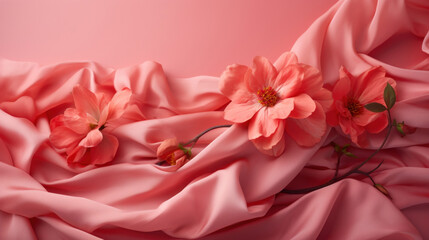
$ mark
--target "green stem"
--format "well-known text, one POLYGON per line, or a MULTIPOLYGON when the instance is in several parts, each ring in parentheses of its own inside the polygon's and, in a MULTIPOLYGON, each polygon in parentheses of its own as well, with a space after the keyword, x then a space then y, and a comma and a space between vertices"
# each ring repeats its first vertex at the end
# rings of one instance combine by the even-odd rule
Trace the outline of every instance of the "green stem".
POLYGON ((383 159, 379 164, 380 165, 376 165, 378 166, 373 169, 367 172, 369 174, 373 173, 375 171, 381 166, 384 161, 383 159))
POLYGON ((373 185, 376 185, 375 181, 373 179, 370 175, 369 173, 358 170, 357 172, 356 170, 356 173, 361 174, 367 177, 372 181, 373 185))
POLYGON ((340 161, 343 154, 339 153, 338 155, 336 167, 334 178, 334 179, 338 176, 340 161))
POLYGON ((376 151, 375 151, 361 163, 341 176, 332 178, 332 179, 327 182, 323 184, 307 188, 290 190, 288 189, 284 189, 281 191, 282 193, 295 194, 303 194, 311 192, 322 188, 328 186, 341 180, 349 176, 354 173, 361 173, 360 168, 364 165, 380 151, 385 145, 391 132, 393 126, 391 116, 390 110, 387 110, 388 114, 388 128, 387 133, 382 143, 378 148, 376 151))
POLYGON ((189 141, 181 145, 186 146, 192 143, 194 144, 190 147, 192 148, 199 139, 200 138, 205 134, 215 129, 222 128, 230 127, 233 125, 219 125, 212 127, 208 129, 207 129, 189 141))

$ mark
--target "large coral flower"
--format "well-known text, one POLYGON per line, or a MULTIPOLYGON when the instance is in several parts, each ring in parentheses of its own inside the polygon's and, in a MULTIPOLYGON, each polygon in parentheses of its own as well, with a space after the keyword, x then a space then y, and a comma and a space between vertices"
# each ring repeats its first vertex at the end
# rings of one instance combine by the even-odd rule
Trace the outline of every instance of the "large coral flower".
POLYGON ((386 112, 380 113, 371 112, 363 107, 367 104, 375 102, 385 105, 383 96, 385 88, 388 82, 394 89, 397 83, 392 79, 385 76, 387 72, 381 67, 374 67, 364 72, 356 78, 351 75, 344 67, 340 67, 340 77, 334 86, 332 91, 333 95, 334 103, 331 110, 327 113, 327 120, 330 125, 335 126, 339 125, 344 133, 350 136, 351 140, 359 146, 363 146, 367 145, 366 132, 373 133, 378 133, 388 126, 388 122, 386 112))
POLYGON ((288 52, 282 55, 273 66, 265 57, 255 57, 252 68, 237 64, 228 66, 221 76, 220 85, 220 91, 232 101, 225 109, 225 119, 237 123, 243 123, 249 121, 248 137, 261 152, 278 157, 285 149, 284 135, 285 130, 300 146, 312 146, 320 141, 326 130, 325 112, 330 106, 332 102, 332 97, 330 92, 322 87, 323 83, 320 72, 314 67, 299 63, 295 54, 288 52))
POLYGON ((50 141, 55 148, 60 149, 64 149, 67 155, 67 160, 69 164, 78 166, 95 165, 99 165, 104 164, 112 160, 116 153, 118 146, 118 141, 116 137, 109 133, 114 127, 113 122, 120 118, 125 111, 131 96, 131 90, 125 89, 116 93, 109 102, 104 94, 100 94, 96 95, 85 88, 77 85, 73 90, 73 96, 76 108, 67 108, 64 113, 52 119, 50 123, 51 130, 50 141))

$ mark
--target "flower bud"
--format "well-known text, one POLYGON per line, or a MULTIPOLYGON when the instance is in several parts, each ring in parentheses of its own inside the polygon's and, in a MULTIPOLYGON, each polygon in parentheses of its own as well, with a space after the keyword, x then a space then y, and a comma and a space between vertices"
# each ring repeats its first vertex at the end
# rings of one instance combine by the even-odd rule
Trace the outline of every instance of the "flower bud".
POLYGON ((189 160, 191 156, 191 152, 190 149, 185 148, 180 144, 176 138, 171 138, 163 141, 160 145, 157 150, 157 158, 170 166, 176 166, 176 169, 182 166, 189 160))
POLYGON ((401 137, 405 137, 403 136, 414 133, 416 130, 416 128, 405 124, 406 123, 402 122, 400 123, 396 123, 395 125, 398 132, 400 133, 401 137))
POLYGON ((392 199, 392 198, 386 188, 380 184, 374 184, 374 187, 390 199, 392 199))

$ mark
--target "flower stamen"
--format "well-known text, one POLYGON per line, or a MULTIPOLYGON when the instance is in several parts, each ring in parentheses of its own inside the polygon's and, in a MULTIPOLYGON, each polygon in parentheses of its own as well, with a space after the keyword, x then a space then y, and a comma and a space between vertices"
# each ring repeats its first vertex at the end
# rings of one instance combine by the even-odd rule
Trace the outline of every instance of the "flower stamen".
MULTIPOLYGON (((98 125, 93 123, 90 123, 89 126, 91 130, 95 129, 98 125)), ((99 129, 100 132, 102 130, 107 127, 104 125, 102 125, 99 129)))
POLYGON ((173 151, 171 154, 167 155, 166 160, 167 161, 169 165, 174 166, 172 165, 176 165, 175 153, 173 151))
POLYGON ((259 99, 259 103, 263 105, 263 106, 270 107, 274 106, 277 102, 278 100, 278 96, 276 91, 271 87, 265 87, 265 88, 258 90, 257 95, 259 99))
POLYGON ((363 110, 364 110, 364 106, 357 100, 353 98, 348 98, 346 102, 346 106, 345 106, 349 111, 352 117, 358 116, 358 115, 362 114, 363 110))

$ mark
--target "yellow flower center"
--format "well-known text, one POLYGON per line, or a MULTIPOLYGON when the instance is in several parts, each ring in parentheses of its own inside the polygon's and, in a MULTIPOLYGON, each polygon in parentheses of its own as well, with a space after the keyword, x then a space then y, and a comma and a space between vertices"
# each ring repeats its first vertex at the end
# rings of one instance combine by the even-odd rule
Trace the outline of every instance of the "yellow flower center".
POLYGON ((263 105, 263 106, 270 107, 274 106, 277 102, 278 100, 278 96, 276 91, 271 87, 265 87, 265 88, 258 90, 257 94, 259 101, 259 103, 263 105))
POLYGON ((363 112, 364 108, 364 106, 357 100, 353 98, 348 98, 346 103, 346 107, 349 111, 352 117, 354 117, 359 115, 363 112))
MULTIPOLYGON (((95 129, 98 125, 96 124, 90 123, 89 125, 91 130, 95 129)), ((104 125, 102 125, 99 129, 100 132, 102 130, 107 127, 104 125)))
POLYGON ((168 164, 172 166, 176 165, 175 153, 173 151, 171 154, 167 155, 166 160, 168 164))

